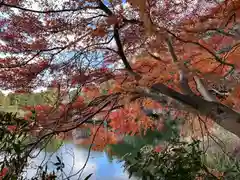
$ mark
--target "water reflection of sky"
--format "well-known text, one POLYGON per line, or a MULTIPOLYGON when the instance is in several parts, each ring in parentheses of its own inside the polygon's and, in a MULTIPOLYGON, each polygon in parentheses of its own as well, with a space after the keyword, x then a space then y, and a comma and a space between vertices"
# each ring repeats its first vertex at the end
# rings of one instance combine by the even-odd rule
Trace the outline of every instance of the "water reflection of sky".
MULTIPOLYGON (((88 150, 80 147, 73 144, 64 144, 57 152, 53 153, 42 152, 31 162, 30 167, 27 171, 27 177, 29 178, 33 176, 36 172, 36 167, 42 163, 45 158, 45 162, 48 161, 48 166, 49 170, 54 170, 55 166, 52 164, 57 161, 56 156, 59 156, 65 164, 64 172, 68 175, 74 174, 80 170, 83 166, 86 160, 88 154, 88 150)), ((91 152, 89 160, 80 179, 84 179, 88 174, 93 173, 90 179, 91 180, 127 180, 128 176, 127 172, 123 172, 122 163, 119 163, 116 159, 110 162, 107 156, 104 152, 91 152)), ((70 178, 72 180, 79 179, 78 175, 70 178)), ((64 180, 64 177, 59 178, 64 180)))

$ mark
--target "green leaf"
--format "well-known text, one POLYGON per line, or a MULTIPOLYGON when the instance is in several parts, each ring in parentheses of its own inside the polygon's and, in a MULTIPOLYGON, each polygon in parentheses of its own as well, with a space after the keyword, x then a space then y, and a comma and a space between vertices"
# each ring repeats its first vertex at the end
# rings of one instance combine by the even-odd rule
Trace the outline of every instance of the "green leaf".
POLYGON ((57 171, 61 170, 61 167, 57 167, 57 171))
POLYGON ((92 173, 88 175, 84 180, 87 180, 94 174, 92 173))
POLYGON ((61 163, 61 159, 57 156, 56 157, 59 163, 61 163))
POLYGON ((128 176, 129 180, 131 178, 133 173, 131 172, 129 172, 129 178, 128 176))
POLYGON ((62 165, 60 164, 62 163, 58 162, 53 164, 56 166, 62 165))
POLYGON ((107 93, 109 92, 105 89, 102 90, 103 95, 109 94, 107 93))
POLYGON ((18 154, 22 153, 21 152, 20 144, 13 144, 13 147, 16 153, 18 154))

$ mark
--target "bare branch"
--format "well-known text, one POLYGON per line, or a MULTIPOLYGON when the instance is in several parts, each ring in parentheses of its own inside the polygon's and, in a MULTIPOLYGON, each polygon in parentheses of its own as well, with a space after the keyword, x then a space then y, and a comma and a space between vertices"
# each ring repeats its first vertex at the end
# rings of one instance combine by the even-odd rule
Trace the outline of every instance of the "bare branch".
POLYGON ((215 98, 208 90, 205 86, 203 82, 199 77, 195 76, 194 77, 195 82, 197 86, 197 88, 198 90, 205 100, 215 102, 217 102, 216 96, 215 98))
POLYGON ((169 63, 163 60, 158 56, 157 56, 152 53, 148 51, 147 53, 153 58, 156 60, 159 60, 157 61, 161 62, 165 64, 169 63))
POLYGON ((188 81, 187 72, 185 67, 180 67, 178 59, 173 47, 172 44, 170 37, 167 37, 166 39, 166 43, 170 54, 171 54, 173 62, 173 63, 178 64, 179 70, 180 80, 180 84, 181 88, 185 95, 186 94, 194 94, 191 89, 188 83, 188 81))
POLYGON ((173 47, 170 36, 168 36, 165 41, 167 45, 169 53, 171 54, 173 62, 176 63, 178 62, 178 59, 173 47))
POLYGON ((149 97, 160 103, 164 105, 167 105, 169 100, 164 96, 162 96, 158 94, 152 92, 148 89, 139 88, 136 92, 140 95, 143 96, 149 97))
POLYGON ((185 72, 183 71, 185 70, 181 70, 179 71, 180 77, 180 84, 184 94, 190 94, 188 95, 193 94, 194 94, 191 89, 188 83, 188 78, 185 72))
MULTIPOLYGON (((120 56, 125 67, 128 71, 129 72, 133 75, 137 77, 139 77, 139 75, 138 74, 134 72, 127 59, 124 52, 122 44, 120 38, 119 31, 118 33, 119 28, 120 28, 118 24, 116 23, 114 26, 114 38, 116 42, 116 44, 118 48, 118 55, 120 56)), ((113 14, 113 12, 100 0, 99 1, 99 8, 104 11, 104 12, 110 16, 114 15, 113 14)))
POLYGON ((221 96, 227 96, 231 94, 228 92, 221 92, 213 88, 211 89, 209 89, 215 92, 217 94, 221 96))

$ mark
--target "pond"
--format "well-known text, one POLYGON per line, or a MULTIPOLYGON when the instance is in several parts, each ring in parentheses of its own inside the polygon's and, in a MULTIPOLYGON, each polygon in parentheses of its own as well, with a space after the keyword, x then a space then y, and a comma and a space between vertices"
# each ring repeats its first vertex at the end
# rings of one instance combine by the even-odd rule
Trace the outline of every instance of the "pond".
MULTIPOLYGON (((128 180, 129 175, 127 171, 124 171, 124 162, 120 162, 118 158, 122 157, 131 152, 130 158, 134 159, 137 153, 143 146, 148 145, 152 145, 154 146, 160 143, 164 140, 168 140, 177 134, 178 134, 178 130, 176 128, 176 121, 169 120, 165 125, 165 127, 162 131, 154 130, 155 131, 149 130, 143 135, 139 136, 135 136, 125 135, 120 143, 110 145, 110 148, 114 155, 112 155, 106 152, 92 151, 91 150, 89 154, 89 148, 85 145, 81 144, 81 139, 86 133, 83 131, 75 131, 75 133, 72 132, 64 141, 59 139, 55 139, 49 142, 43 151, 40 150, 35 152, 36 157, 31 161, 26 174, 27 178, 29 179, 35 175, 39 166, 45 167, 46 164, 49 172, 56 171, 56 165, 53 165, 58 162, 58 157, 64 164, 64 168, 62 169, 64 173, 60 173, 60 179, 64 179, 68 180, 67 177, 71 180, 83 179, 92 173, 92 175, 89 180, 128 180), (81 174, 79 171, 84 165, 87 160, 87 164, 81 174), (82 177, 78 177, 80 173, 82 177)), ((139 179, 133 176, 131 180, 139 179)))
MULTIPOLYGON (((62 179, 68 179, 65 177, 69 176, 71 180, 83 179, 90 174, 93 173, 89 180, 113 180, 111 179, 118 180, 128 180, 128 174, 123 167, 123 163, 116 159, 111 160, 105 152, 101 152, 91 151, 89 155, 89 149, 80 145, 73 144, 73 142, 63 142, 60 148, 54 152, 50 152, 49 146, 46 151, 36 152, 35 154, 39 153, 37 157, 32 160, 31 161, 26 173, 27 179, 31 179, 36 173, 39 166, 43 166, 47 163, 48 170, 51 171, 56 170, 56 166, 53 164, 57 162, 57 157, 59 157, 64 164, 65 167, 63 169, 64 174, 59 177, 62 179), (88 157, 88 154, 89 158, 82 174, 80 178, 78 172, 84 165, 88 157)), ((132 177, 131 180, 137 179, 132 177)))

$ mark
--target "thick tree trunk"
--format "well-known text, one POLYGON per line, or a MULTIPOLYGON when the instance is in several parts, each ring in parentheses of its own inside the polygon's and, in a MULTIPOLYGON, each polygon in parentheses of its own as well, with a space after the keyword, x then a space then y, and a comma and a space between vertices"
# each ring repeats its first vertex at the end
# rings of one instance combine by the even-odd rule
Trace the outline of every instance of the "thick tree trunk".
MULTIPOLYGON (((163 84, 155 84, 151 87, 151 91, 152 91, 159 94, 159 98, 161 98, 162 94, 171 98, 177 101, 186 106, 188 106, 195 110, 195 112, 208 117, 210 118, 225 129, 240 137, 240 114, 232 109, 222 104, 221 103, 208 101, 199 96, 195 95, 185 95, 178 92, 170 88, 163 84)), ((154 100, 159 101, 156 96, 148 96, 154 100)))

